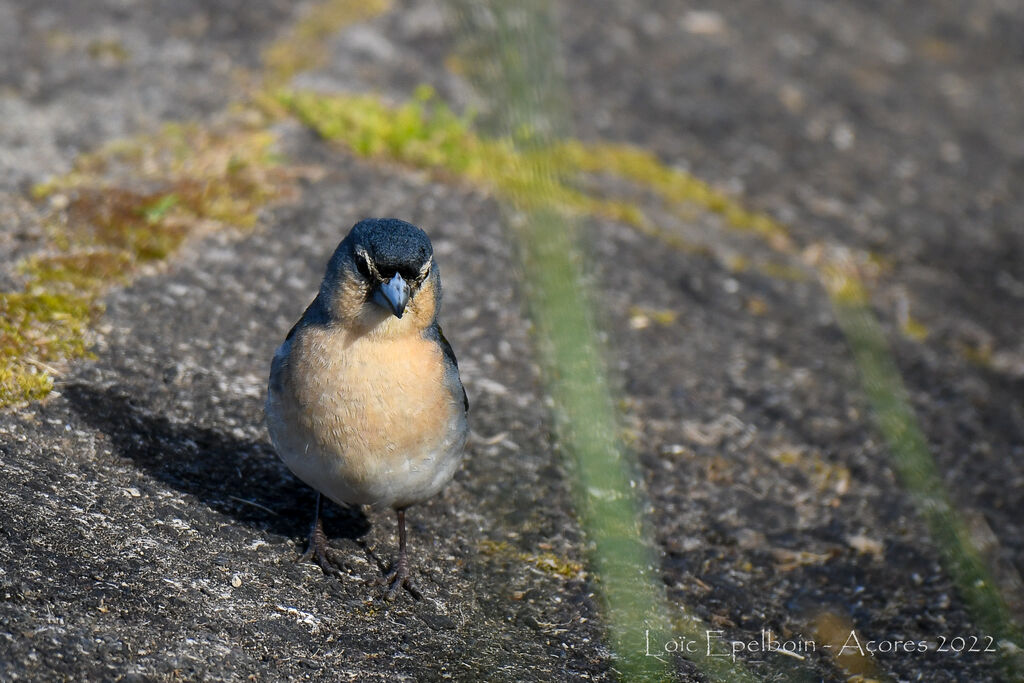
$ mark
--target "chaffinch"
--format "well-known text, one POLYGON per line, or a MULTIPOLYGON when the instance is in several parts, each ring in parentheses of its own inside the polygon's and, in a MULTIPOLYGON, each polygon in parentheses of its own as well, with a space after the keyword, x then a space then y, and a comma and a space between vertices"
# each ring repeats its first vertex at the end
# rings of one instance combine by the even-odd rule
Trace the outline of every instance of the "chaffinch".
POLYGON ((276 451, 294 474, 317 491, 316 512, 305 558, 313 557, 328 574, 339 572, 330 558, 321 520, 321 494, 339 504, 390 507, 397 512, 399 555, 384 579, 389 600, 403 587, 418 595, 409 580, 405 520, 406 509, 435 495, 450 481, 462 459, 468 432, 468 403, 453 352, 437 321, 442 288, 429 237, 415 225, 396 219, 367 219, 356 224, 331 256, 319 292, 273 356, 266 405, 267 426, 276 451))

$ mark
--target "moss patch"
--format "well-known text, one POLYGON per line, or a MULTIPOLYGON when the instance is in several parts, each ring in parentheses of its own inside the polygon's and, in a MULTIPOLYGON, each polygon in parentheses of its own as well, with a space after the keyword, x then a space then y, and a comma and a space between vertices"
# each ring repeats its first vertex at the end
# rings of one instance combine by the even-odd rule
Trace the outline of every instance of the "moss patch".
POLYGON ((105 61, 116 64, 123 64, 129 60, 130 54, 122 42, 115 40, 92 40, 86 47, 87 54, 92 58, 99 61, 105 61))
MULTIPOLYGON (((360 156, 392 160, 437 173, 441 177, 459 179, 516 202, 525 209, 549 209, 564 215, 599 217, 620 222, 658 238, 673 247, 692 253, 707 249, 659 228, 636 203, 627 199, 607 198, 601 193, 584 189, 586 176, 611 175, 644 192, 654 192, 674 214, 691 219, 695 207, 721 215, 726 226, 753 234, 779 251, 793 255, 792 243, 784 226, 765 215, 747 210, 731 197, 687 173, 663 164, 652 153, 629 145, 589 144, 571 140, 549 145, 530 145, 531 132, 521 131, 522 141, 487 137, 475 132, 472 115, 457 115, 426 86, 421 86, 410 101, 392 106, 369 94, 325 94, 316 92, 280 90, 268 98, 325 138, 344 145, 360 156)), ((784 273, 787 280, 807 277, 797 266, 769 262, 756 267, 766 274, 784 273)))
POLYGON ((652 323, 660 326, 667 327, 675 323, 678 316, 677 312, 669 309, 656 309, 639 306, 632 306, 629 310, 629 326, 633 329, 644 329, 650 326, 652 323))
POLYGON ((530 565, 542 571, 565 578, 580 578, 584 576, 584 569, 581 563, 562 558, 549 551, 542 551, 535 553, 525 552, 517 549, 507 542, 487 540, 480 543, 480 550, 484 555, 510 558, 530 565))
POLYGON ((369 19, 385 12, 390 8, 390 0, 364 0, 357 2, 350 0, 329 0, 312 7, 282 38, 275 42, 264 52, 265 82, 271 88, 286 84, 297 73, 315 68, 326 62, 327 57, 326 44, 330 37, 346 25, 369 19))
POLYGON ((29 286, 22 292, 0 292, 0 406, 44 398, 52 388, 53 382, 48 363, 70 357, 81 357, 87 354, 84 331, 98 310, 91 297, 47 291, 47 287, 29 286))
POLYGON ((587 145, 577 141, 568 141, 553 151, 572 168, 585 172, 614 174, 654 191, 678 212, 688 205, 694 205, 722 216, 730 227, 753 233, 770 242, 779 250, 788 250, 791 241, 785 227, 765 214, 750 211, 728 195, 687 172, 667 166, 651 152, 634 146, 617 144, 601 144, 587 145))
POLYGON ((926 340, 930 334, 930 331, 926 325, 915 318, 908 316, 906 320, 901 323, 901 330, 905 336, 915 341, 922 342, 926 340))
MULTIPOLYGON (((34 199, 50 201, 51 250, 17 264, 24 281, 21 290, 0 293, 0 407, 44 398, 54 386, 52 377, 66 361, 88 355, 88 331, 102 312, 101 297, 111 286, 126 283, 142 264, 160 261, 174 253, 191 234, 225 226, 248 227, 255 223, 261 206, 294 194, 293 173, 278 164, 274 151, 276 137, 268 128, 273 121, 244 103, 231 108, 232 116, 215 125, 169 124, 158 134, 114 142, 77 158, 71 171, 33 188, 34 199)), ((317 4, 265 51, 263 81, 268 89, 287 82, 298 72, 326 62, 328 39, 346 24, 370 18, 389 9, 389 0, 329 0, 317 4)), ((130 57, 117 41, 95 41, 86 48, 92 58, 117 64, 130 57)), ((267 103, 271 99, 263 91, 251 94, 251 102, 267 103)), ((53 42, 68 47, 68 36, 54 36, 53 42)))
POLYGON ((20 291, 0 292, 0 406, 40 399, 52 389, 54 365, 88 355, 88 330, 102 312, 101 296, 112 286, 126 282, 141 264, 162 260, 177 250, 185 239, 198 231, 226 226, 247 227, 255 223, 259 209, 268 202, 291 194, 293 174, 277 164, 273 151, 275 138, 265 130, 264 122, 235 118, 213 127, 171 125, 156 135, 116 143, 79 158, 71 172, 33 188, 35 198, 50 200, 51 251, 28 258, 18 266, 24 283, 20 291))

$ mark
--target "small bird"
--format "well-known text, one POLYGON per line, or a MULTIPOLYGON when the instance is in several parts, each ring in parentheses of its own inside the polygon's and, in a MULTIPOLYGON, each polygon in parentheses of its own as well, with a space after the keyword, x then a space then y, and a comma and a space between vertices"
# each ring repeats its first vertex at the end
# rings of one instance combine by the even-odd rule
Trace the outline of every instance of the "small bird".
POLYGON ((273 356, 265 408, 269 434, 278 454, 296 476, 317 491, 315 516, 308 547, 301 559, 313 557, 326 573, 340 573, 329 556, 321 519, 321 494, 339 504, 394 508, 397 514, 399 553, 384 579, 389 601, 403 586, 415 597, 419 595, 409 579, 405 521, 406 508, 436 495, 452 478, 461 461, 468 434, 468 400, 459 376, 456 358, 437 321, 441 300, 441 283, 430 240, 420 228, 394 218, 370 218, 356 224, 335 251, 328 264, 319 292, 273 356))

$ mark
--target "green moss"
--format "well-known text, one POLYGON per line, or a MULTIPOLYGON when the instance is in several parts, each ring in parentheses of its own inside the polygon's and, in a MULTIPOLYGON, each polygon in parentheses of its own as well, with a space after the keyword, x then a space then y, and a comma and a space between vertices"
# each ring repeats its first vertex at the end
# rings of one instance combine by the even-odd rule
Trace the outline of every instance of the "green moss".
POLYGON ((92 40, 86 47, 87 54, 92 58, 100 61, 107 60, 112 61, 119 64, 127 62, 130 56, 129 52, 121 42, 116 40, 92 40))
POLYGON ((486 540, 480 543, 480 551, 486 555, 504 557, 529 564, 545 572, 565 578, 578 578, 584 575, 584 569, 581 563, 562 558, 549 551, 543 551, 535 553, 520 551, 507 542, 486 540))
MULTIPOLYGON (((77 191, 62 215, 63 233, 61 237, 70 250, 99 248, 123 255, 126 267, 137 261, 150 261, 164 258, 178 247, 188 232, 187 224, 171 221, 167 217, 151 218, 151 209, 165 200, 165 193, 141 193, 123 189, 83 187, 77 191)), ((90 267, 98 264, 91 260, 74 258, 67 261, 63 272, 73 277, 94 275, 90 267), (69 271, 75 266, 83 267, 77 275, 69 271)))
POLYGON ((36 401, 45 398, 53 388, 53 380, 50 374, 30 366, 26 366, 20 363, 5 363, 0 365, 0 406, 4 406, 29 401, 36 401))
POLYGON ((904 335, 916 341, 922 342, 926 340, 930 334, 928 327, 920 321, 908 315, 906 320, 902 322, 901 329, 904 335))
POLYGON ((758 271, 769 277, 779 280, 798 282, 807 280, 809 271, 806 269, 793 265, 770 262, 758 265, 758 271))
POLYGON ((828 264, 820 271, 822 283, 833 301, 838 305, 849 306, 867 306, 868 302, 867 292, 858 274, 853 270, 832 264, 828 264))
POLYGON ((316 5, 281 38, 273 43, 264 53, 265 83, 272 88, 286 84, 297 73, 318 67, 327 60, 327 40, 346 25, 369 19, 385 12, 390 8, 390 0, 330 0, 316 5))
POLYGON ((641 329, 646 327, 653 323, 665 327, 670 326, 675 323, 678 316, 676 311, 668 309, 657 309, 640 306, 631 306, 629 310, 630 326, 636 329, 641 329))
POLYGON ((174 194, 168 194, 162 196, 152 204, 142 209, 142 214, 150 224, 159 223, 179 202, 179 198, 174 194))
POLYGON ((30 278, 32 282, 53 291, 92 291, 103 286, 103 283, 113 283, 122 281, 130 261, 130 256, 120 251, 99 250, 90 252, 64 253, 31 257, 21 264, 21 271, 30 278))
MULTIPOLYGON (((277 139, 267 128, 267 122, 250 110, 219 125, 206 127, 195 124, 169 124, 157 135, 115 142, 77 159, 71 172, 34 187, 31 194, 39 200, 71 190, 78 191, 79 196, 91 194, 69 211, 96 211, 104 221, 123 225, 141 220, 153 226, 203 218, 243 226, 252 225, 260 206, 279 195, 289 179, 289 173, 281 169, 273 149, 277 139), (158 190, 141 192, 129 188, 145 184, 158 190)), ((108 225, 105 230, 110 233, 120 232, 117 227, 108 225)))
POLYGON ((550 182, 532 171, 548 156, 559 157, 550 151, 536 150, 524 153, 509 140, 485 138, 473 131, 472 116, 459 116, 435 97, 432 88, 421 86, 412 100, 392 107, 373 95, 345 94, 326 95, 310 92, 281 91, 275 95, 276 101, 323 137, 343 144, 361 156, 390 159, 466 181, 507 197, 512 197, 529 207, 553 207, 568 213, 597 215, 644 227, 648 221, 636 204, 591 196, 563 182, 550 182))
POLYGON ((583 171, 615 174, 656 192, 671 206, 681 211, 689 203, 723 216, 729 225, 737 229, 754 233, 782 249, 789 245, 789 237, 786 228, 766 215, 747 210, 737 201, 687 172, 667 166, 651 152, 634 146, 615 144, 597 144, 589 145, 576 141, 569 141, 559 146, 555 153, 571 167, 583 171))
POLYGON ((36 284, 19 293, 8 292, 0 293, 0 406, 42 398, 51 390, 53 383, 48 364, 70 357, 82 357, 87 355, 85 333, 87 326, 101 310, 100 305, 87 295, 54 292, 36 284))
POLYGON ((48 219, 51 230, 51 251, 25 259, 17 268, 25 280, 21 291, 0 292, 0 406, 40 399, 52 389, 52 372, 67 361, 88 355, 87 333, 102 311, 101 298, 109 287, 128 281, 140 264, 167 259, 193 232, 225 226, 245 227, 254 224, 261 206, 290 192, 292 173, 278 166, 273 154, 274 136, 266 131, 265 122, 231 119, 217 126, 171 125, 156 135, 120 141, 78 158, 71 172, 32 189, 38 200, 49 198, 54 207, 48 219))
MULTIPOLYGON (((271 201, 293 195, 293 172, 282 167, 274 150, 276 139, 266 118, 251 108, 252 101, 265 105, 269 100, 265 92, 255 92, 250 102, 231 106, 225 120, 213 126, 171 124, 155 135, 116 141, 76 158, 72 171, 31 188, 34 199, 52 201, 50 253, 31 257, 17 266, 25 281, 21 291, 0 292, 0 407, 44 397, 52 387, 52 374, 66 361, 87 355, 87 331, 101 311, 100 299, 108 287, 128 281, 141 263, 163 260, 175 252, 192 233, 224 226, 247 227, 255 224, 260 208, 271 201)), ((300 71, 313 68, 326 60, 328 39, 345 25, 383 13, 391 6, 389 0, 330 0, 317 4, 265 52, 265 86, 284 84, 300 71)), ((124 62, 130 57, 117 41, 95 41, 86 48, 94 59, 124 62)))
MULTIPOLYGON (((700 253, 708 249, 660 228, 649 219, 637 203, 586 191, 577 186, 576 179, 589 174, 614 175, 644 190, 656 193, 674 213, 690 219, 693 206, 723 215, 726 225, 758 236, 777 250, 792 254, 791 241, 785 228, 768 216, 746 210, 738 202, 688 173, 666 166, 648 151, 625 145, 589 145, 574 140, 547 146, 523 144, 519 138, 530 139, 530 131, 520 131, 517 140, 485 137, 475 132, 472 115, 457 115, 426 86, 421 86, 411 100, 393 107, 372 94, 327 94, 305 91, 280 90, 268 98, 326 139, 344 145, 360 156, 393 160, 484 188, 527 209, 550 209, 564 215, 598 217, 623 223, 688 253, 700 253)), ((769 262, 754 265, 764 275, 804 280, 805 274, 799 267, 769 262)))

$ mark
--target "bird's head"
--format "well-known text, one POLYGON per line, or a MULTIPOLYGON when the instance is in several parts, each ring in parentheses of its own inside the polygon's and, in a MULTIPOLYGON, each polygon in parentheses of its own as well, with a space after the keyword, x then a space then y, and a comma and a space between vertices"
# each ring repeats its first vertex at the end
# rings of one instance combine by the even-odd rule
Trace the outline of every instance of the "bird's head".
POLYGON ((370 330, 381 327, 393 331, 409 328, 421 330, 434 321, 440 298, 440 283, 429 238, 421 229, 403 220, 374 218, 361 221, 355 225, 336 250, 328 266, 320 293, 330 315, 348 326, 370 330))

